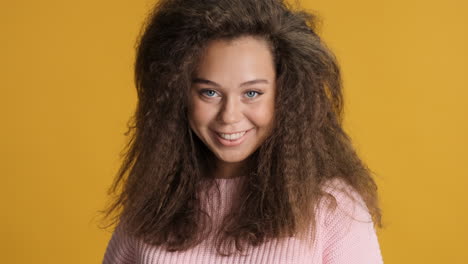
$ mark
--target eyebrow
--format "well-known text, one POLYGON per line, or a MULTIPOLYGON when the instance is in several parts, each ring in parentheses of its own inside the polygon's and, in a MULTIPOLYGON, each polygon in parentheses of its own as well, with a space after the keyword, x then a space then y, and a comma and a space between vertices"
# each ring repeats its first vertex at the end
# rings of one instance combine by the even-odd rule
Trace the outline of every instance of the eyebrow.
MULTIPOLYGON (((214 86, 220 87, 222 86, 213 81, 205 79, 199 78, 195 78, 191 81, 194 83, 197 83, 213 85, 214 86)), ((240 87, 250 85, 261 83, 268 84, 268 81, 264 79, 255 79, 253 80, 252 80, 241 83, 240 87)))

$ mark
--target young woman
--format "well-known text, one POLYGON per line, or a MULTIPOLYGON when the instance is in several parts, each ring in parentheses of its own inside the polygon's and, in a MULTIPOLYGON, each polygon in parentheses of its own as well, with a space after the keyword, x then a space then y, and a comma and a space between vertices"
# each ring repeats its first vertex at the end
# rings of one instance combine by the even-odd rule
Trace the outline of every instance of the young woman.
POLYGON ((115 197, 105 211, 105 218, 111 217, 111 224, 116 226, 104 256, 104 263, 326 263, 383 263, 374 224, 382 226, 376 186, 370 171, 357 155, 348 136, 341 127, 343 101, 340 71, 335 58, 315 32, 315 16, 304 11, 294 10, 279 0, 160 0, 145 27, 138 45, 135 70, 138 104, 133 123, 130 127, 131 136, 123 164, 110 190, 115 197))

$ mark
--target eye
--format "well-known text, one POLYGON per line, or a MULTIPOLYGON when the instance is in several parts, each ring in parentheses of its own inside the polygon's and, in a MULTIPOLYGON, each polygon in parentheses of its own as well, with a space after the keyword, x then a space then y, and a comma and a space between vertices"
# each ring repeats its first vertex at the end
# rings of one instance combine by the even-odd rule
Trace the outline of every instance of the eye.
POLYGON ((262 94, 264 94, 256 91, 249 91, 245 93, 248 98, 255 98, 262 94))
POLYGON ((216 91, 207 89, 204 89, 200 91, 200 95, 201 94, 207 97, 216 97, 214 96, 218 93, 216 91))

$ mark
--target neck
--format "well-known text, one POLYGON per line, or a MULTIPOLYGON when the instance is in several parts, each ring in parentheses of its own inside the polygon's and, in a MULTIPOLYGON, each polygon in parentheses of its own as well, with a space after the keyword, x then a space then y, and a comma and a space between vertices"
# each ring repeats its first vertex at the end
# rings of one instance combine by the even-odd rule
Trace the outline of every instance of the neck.
POLYGON ((249 169, 252 168, 255 159, 252 155, 242 161, 233 163, 226 162, 216 158, 214 165, 211 169, 211 175, 215 178, 229 179, 234 178, 245 176, 249 173, 249 169))
POLYGON ((251 168, 253 160, 255 160, 252 155, 244 160, 239 162, 231 163, 223 161, 214 156, 211 152, 207 153, 208 158, 205 160, 204 165, 202 169, 207 176, 213 178, 224 179, 228 179, 246 176, 248 172, 248 168, 251 168))
POLYGON ((214 177, 217 178, 227 179, 239 177, 243 175, 245 171, 246 163, 246 161, 239 162, 235 163, 229 163, 222 161, 216 161, 216 166, 213 173, 214 177))

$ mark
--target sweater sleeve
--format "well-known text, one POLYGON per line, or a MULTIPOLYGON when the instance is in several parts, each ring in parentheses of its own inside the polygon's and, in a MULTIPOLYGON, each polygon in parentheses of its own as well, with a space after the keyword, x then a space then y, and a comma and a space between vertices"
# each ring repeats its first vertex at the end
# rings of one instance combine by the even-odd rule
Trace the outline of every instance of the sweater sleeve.
POLYGON ((341 189, 330 189, 329 193, 335 197, 337 205, 335 210, 331 209, 327 213, 323 224, 325 233, 324 234, 323 264, 382 264, 383 260, 381 254, 379 243, 371 216, 361 196, 353 189, 341 184, 341 189), (355 198, 350 198, 348 194, 355 198))
POLYGON ((102 264, 128 264, 135 263, 135 244, 133 239, 125 233, 121 226, 122 225, 118 225, 114 231, 108 243, 104 256, 102 264))

